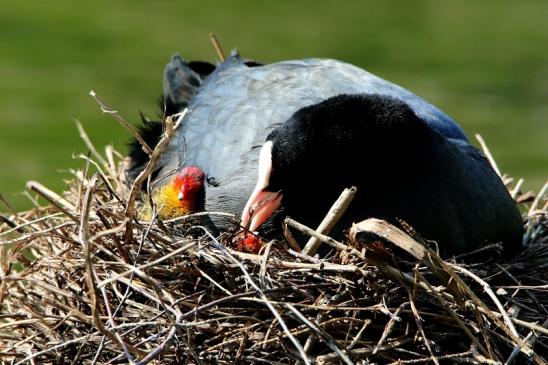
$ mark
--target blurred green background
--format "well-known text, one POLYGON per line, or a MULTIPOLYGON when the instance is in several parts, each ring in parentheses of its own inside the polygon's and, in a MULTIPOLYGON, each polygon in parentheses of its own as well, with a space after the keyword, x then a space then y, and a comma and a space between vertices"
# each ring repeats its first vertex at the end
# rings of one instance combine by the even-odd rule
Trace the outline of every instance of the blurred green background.
POLYGON ((27 180, 37 180, 57 191, 62 191, 66 168, 82 165, 71 157, 74 152, 87 152, 75 128, 74 119, 80 120, 99 149, 111 142, 119 151, 125 151, 128 134, 107 115, 103 115, 88 93, 92 88, 128 120, 137 122, 139 109, 154 117, 160 92, 163 68, 173 52, 179 52, 187 59, 214 60, 216 56, 207 35, 215 31, 226 51, 238 46, 243 56, 266 62, 309 57, 330 57, 350 62, 414 91, 439 107, 460 122, 469 135, 482 133, 503 172, 526 179, 525 188, 539 189, 548 175, 548 2, 544 0, 522 2, 505 0, 447 2, 433 1, 294 1, 156 2, 142 0, 77 2, 73 1, 21 1, 3 0, 0 6, 0 192, 19 210, 31 205, 21 193, 27 180))

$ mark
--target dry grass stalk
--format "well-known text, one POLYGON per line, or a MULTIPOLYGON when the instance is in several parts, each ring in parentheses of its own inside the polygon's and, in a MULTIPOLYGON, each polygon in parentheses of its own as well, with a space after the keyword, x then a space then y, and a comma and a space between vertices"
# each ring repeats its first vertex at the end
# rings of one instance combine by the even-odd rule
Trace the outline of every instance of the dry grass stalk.
POLYGON ((109 106, 96 94, 94 90, 91 90, 89 94, 100 106, 103 113, 106 113, 111 115, 140 143, 145 153, 150 154, 152 153, 152 150, 140 135, 137 130, 122 117, 120 116, 118 112, 114 110, 109 106))
MULTIPOLYGON (((340 196, 330 209, 316 230, 316 232, 324 235, 328 235, 345 212, 353 199, 357 190, 354 186, 350 188, 344 189, 340 196)), ((320 243, 319 239, 312 236, 303 249, 302 253, 312 256, 316 253, 320 243)))
POLYGON ((500 171, 497 164, 490 151, 486 143, 483 138, 480 134, 475 134, 475 137, 478 141, 479 142, 484 154, 497 174, 501 177, 503 176, 500 171))
POLYGON ((221 62, 223 62, 224 61, 226 57, 221 45, 217 37, 214 33, 210 33, 209 38, 210 36, 210 40, 215 50, 220 61, 221 62))
MULTIPOLYGON (((535 199, 523 198, 520 181, 511 191, 524 206, 527 250, 510 261, 504 261, 496 250, 489 251, 489 259, 479 264, 445 261, 398 228, 381 221, 365 221, 352 228, 350 243, 339 242, 287 218, 286 224, 338 249, 332 257, 319 259, 290 250, 285 242, 270 243, 261 255, 242 253, 224 245, 198 222, 206 214, 234 217, 226 213, 203 213, 162 223, 138 221, 132 213, 150 167, 128 191, 123 181, 124 165, 120 155, 109 147, 100 159, 88 138, 86 144, 93 157, 83 156, 87 169, 76 173, 62 196, 32 183, 35 190, 52 204, 25 212, 5 214, 0 230, 0 361, 16 364, 37 363, 198 363, 317 363, 324 364, 365 362, 403 364, 440 363, 503 364, 546 364, 548 353, 548 310, 548 214, 543 193, 535 199), (385 244, 383 250, 363 244, 380 237, 385 244), (391 246, 405 248, 405 255, 391 246), (359 230, 369 232, 360 238, 359 230)), ((162 144, 150 154, 157 157, 177 127, 178 121, 168 128, 162 144)))

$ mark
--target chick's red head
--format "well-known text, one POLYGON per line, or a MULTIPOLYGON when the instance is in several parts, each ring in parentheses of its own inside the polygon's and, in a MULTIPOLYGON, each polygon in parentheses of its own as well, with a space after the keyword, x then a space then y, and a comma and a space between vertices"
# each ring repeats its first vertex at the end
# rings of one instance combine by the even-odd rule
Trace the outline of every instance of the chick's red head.
POLYGON ((196 212, 204 198, 204 188, 205 174, 198 166, 185 166, 179 170, 170 182, 159 189, 157 193, 153 194, 153 200, 160 210, 160 218, 165 219, 169 219, 196 212))
POLYGON ((204 187, 205 176, 203 172, 199 167, 193 166, 189 166, 181 169, 175 176, 172 183, 177 192, 177 198, 181 205, 188 209, 191 212, 195 210, 199 202, 198 200, 201 199, 204 187))

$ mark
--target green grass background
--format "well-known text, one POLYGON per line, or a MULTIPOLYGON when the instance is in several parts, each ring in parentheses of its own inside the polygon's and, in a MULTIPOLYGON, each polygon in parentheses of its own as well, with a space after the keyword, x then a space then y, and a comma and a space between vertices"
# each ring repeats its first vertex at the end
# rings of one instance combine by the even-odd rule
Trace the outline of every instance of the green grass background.
POLYGON ((139 109, 152 116, 160 93, 163 67, 173 52, 179 52, 187 59, 215 60, 215 55, 208 39, 209 32, 216 32, 226 50, 237 46, 244 56, 265 62, 308 57, 331 57, 354 63, 419 94, 459 121, 471 137, 475 133, 482 133, 503 172, 526 179, 526 188, 538 190, 548 175, 548 4, 546 0, 531 1, 499 0, 446 2, 436 1, 235 1, 157 2, 140 0, 108 1, 23 1, 3 0, 0 5, 0 192, 19 210, 31 205, 21 193, 27 180, 37 180, 58 191, 63 190, 64 169, 82 165, 71 157, 74 152, 86 152, 74 125, 74 119, 80 120, 98 148, 110 143, 123 152, 129 135, 111 118, 102 114, 87 92, 93 89, 130 121, 137 121, 139 109))

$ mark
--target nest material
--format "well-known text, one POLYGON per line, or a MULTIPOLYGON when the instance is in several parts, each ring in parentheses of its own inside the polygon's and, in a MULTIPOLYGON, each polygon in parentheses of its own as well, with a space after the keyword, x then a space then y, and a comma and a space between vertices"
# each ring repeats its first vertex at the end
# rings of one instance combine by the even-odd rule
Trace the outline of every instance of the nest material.
MULTIPOLYGON (((150 171, 145 170, 129 192, 123 181, 124 171, 120 156, 107 147, 106 157, 99 155, 80 130, 95 160, 85 156, 86 166, 69 184, 63 198, 33 182, 29 187, 51 202, 46 206, 37 204, 31 211, 3 216, 4 224, 0 226, 1 264, 0 305, 0 360, 9 363, 61 364, 170 363, 236 363, 279 364, 306 363, 419 364, 423 363, 520 364, 545 364, 548 358, 548 214, 542 192, 536 199, 530 194, 520 194, 520 182, 511 192, 526 210, 524 217, 526 251, 509 261, 504 261, 496 244, 477 253, 485 259, 480 265, 441 260, 433 251, 419 244, 411 229, 407 233, 379 221, 367 221, 352 230, 350 246, 315 235, 338 248, 328 259, 319 259, 288 249, 289 243, 268 243, 260 255, 237 252, 188 217, 174 222, 142 222, 135 218, 135 197, 150 171), (94 165, 97 172, 92 177, 89 171, 94 165)), ((162 141, 152 154, 151 166, 163 147, 162 141)), ((168 126, 165 138, 166 142, 174 130, 168 126)))

